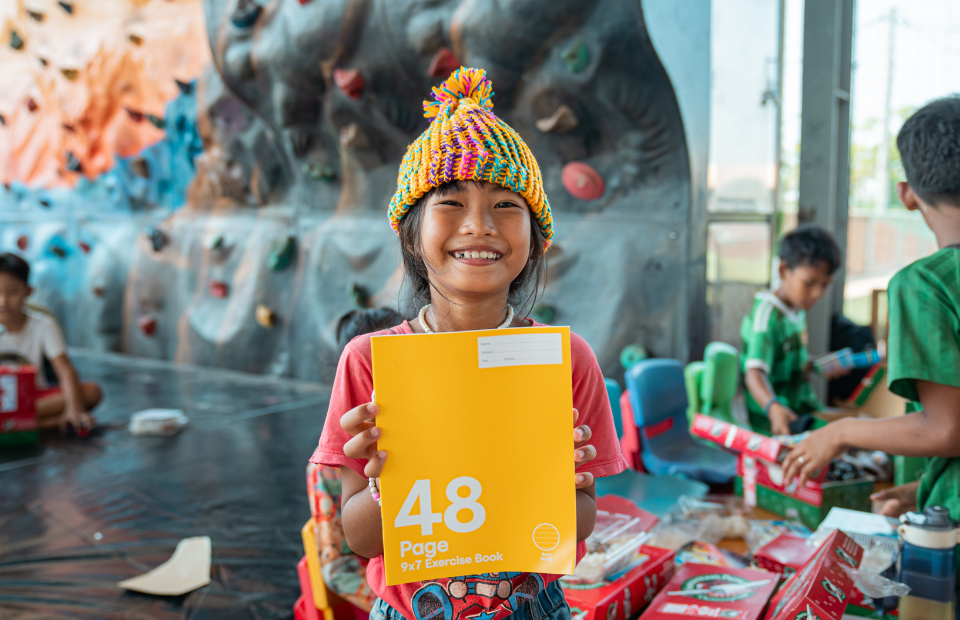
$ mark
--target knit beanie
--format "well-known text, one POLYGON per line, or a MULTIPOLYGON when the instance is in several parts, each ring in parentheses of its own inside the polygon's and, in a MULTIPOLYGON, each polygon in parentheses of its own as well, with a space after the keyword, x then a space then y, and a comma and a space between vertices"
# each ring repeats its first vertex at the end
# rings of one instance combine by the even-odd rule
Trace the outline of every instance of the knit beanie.
POLYGON ((493 113, 492 86, 482 69, 460 67, 441 86, 432 88, 434 101, 424 101, 425 117, 432 119, 428 128, 411 144, 401 162, 396 193, 390 201, 388 216, 393 229, 399 231, 400 221, 420 198, 439 185, 453 181, 487 181, 514 191, 526 200, 545 239, 544 249, 549 247, 553 234, 552 217, 538 164, 520 135, 493 113))

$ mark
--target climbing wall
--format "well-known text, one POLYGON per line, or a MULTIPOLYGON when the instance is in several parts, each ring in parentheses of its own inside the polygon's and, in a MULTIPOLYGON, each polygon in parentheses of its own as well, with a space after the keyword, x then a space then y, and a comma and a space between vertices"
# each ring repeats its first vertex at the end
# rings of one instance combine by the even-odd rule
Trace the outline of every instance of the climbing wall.
MULTIPOLYGON (((6 166, 11 187, 0 198, 0 205, 17 205, 19 221, 0 220, 0 248, 13 249, 27 235, 27 256, 36 264, 38 296, 59 315, 73 343, 147 356, 325 381, 332 379, 337 359, 336 326, 340 317, 357 306, 404 306, 397 242, 385 214, 405 147, 427 126, 420 102, 459 65, 484 67, 495 88, 494 110, 523 136, 540 163, 555 219, 555 241, 548 254, 549 278, 537 312, 579 332, 594 346, 605 372, 614 373, 621 348, 639 342, 656 355, 686 357, 691 183, 683 126, 673 89, 646 32, 640 0, 277 0, 205 0, 202 5, 207 40, 199 54, 212 52, 212 64, 192 75, 166 73, 166 107, 139 112, 160 137, 147 134, 139 150, 114 149, 114 163, 105 169, 72 151, 82 169, 71 172, 64 142, 49 148, 60 158, 55 181, 36 189, 38 179, 6 166), (102 211, 76 217, 80 194, 102 196, 102 211), (57 189, 64 177, 79 176, 67 189, 57 189), (54 191, 52 208, 38 203, 54 191)), ((188 15, 195 3, 172 3, 188 15)), ((121 127, 137 125, 129 110, 121 127)), ((163 1, 136 2, 144 11, 163 1)))

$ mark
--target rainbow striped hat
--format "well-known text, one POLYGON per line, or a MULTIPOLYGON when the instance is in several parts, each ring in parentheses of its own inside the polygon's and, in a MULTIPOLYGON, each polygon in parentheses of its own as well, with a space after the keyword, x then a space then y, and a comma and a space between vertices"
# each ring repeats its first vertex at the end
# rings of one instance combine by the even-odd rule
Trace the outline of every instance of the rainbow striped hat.
POLYGON ((503 186, 520 195, 526 200, 546 240, 544 248, 549 247, 553 233, 552 217, 538 164, 520 135, 493 113, 492 86, 482 69, 460 67, 440 86, 432 89, 434 101, 424 101, 425 117, 433 119, 426 131, 411 144, 401 162, 397 190, 390 202, 388 215, 392 228, 398 231, 400 222, 414 203, 432 189, 444 183, 459 180, 485 181, 503 186))

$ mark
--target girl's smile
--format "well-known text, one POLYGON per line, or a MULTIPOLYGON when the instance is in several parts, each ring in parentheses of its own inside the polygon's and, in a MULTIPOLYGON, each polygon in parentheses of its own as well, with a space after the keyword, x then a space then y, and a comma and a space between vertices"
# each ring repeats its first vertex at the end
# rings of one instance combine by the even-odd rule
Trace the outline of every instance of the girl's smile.
POLYGON ((466 264, 471 265, 484 266, 492 264, 504 255, 495 249, 488 246, 467 246, 454 251, 450 253, 454 258, 466 264))

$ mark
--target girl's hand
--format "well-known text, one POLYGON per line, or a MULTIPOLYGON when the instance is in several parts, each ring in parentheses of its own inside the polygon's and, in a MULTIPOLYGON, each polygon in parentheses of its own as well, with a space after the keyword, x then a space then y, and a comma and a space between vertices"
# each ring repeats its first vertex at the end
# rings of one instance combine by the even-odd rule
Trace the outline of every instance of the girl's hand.
POLYGON ((65 433, 68 426, 73 428, 77 433, 86 432, 95 427, 95 420, 83 409, 68 404, 60 417, 59 424, 60 433, 65 433))
POLYGON ((896 518, 908 511, 913 511, 917 509, 917 491, 920 483, 917 481, 911 483, 886 489, 873 494, 870 497, 875 503, 882 502, 881 506, 876 512, 884 516, 896 518))
POLYGON ((798 418, 797 414, 788 407, 776 401, 769 409, 768 417, 770 422, 772 435, 790 435, 790 423, 795 422, 798 418))
MULTIPOLYGON (((595 459, 597 455, 595 447, 586 443, 590 441, 592 434, 591 429, 586 424, 575 428, 573 434, 575 448, 574 459, 576 468, 595 459)), ((581 472, 576 474, 576 489, 582 489, 591 486, 594 482, 594 475, 589 472, 581 472)), ((579 412, 574 407, 573 412, 574 426, 579 418, 579 412)))
POLYGON ((784 484, 789 485, 798 475, 800 479, 797 488, 801 488, 816 470, 829 465, 831 461, 840 456, 848 449, 842 439, 844 420, 839 420, 811 433, 811 435, 792 449, 786 458, 783 465, 784 473, 784 484))
POLYGON ((377 450, 376 443, 381 435, 381 430, 375 425, 375 418, 379 411, 377 403, 369 403, 352 409, 342 416, 340 422, 342 429, 351 435, 351 439, 345 443, 343 449, 345 456, 355 459, 367 459, 368 461, 364 469, 364 475, 370 478, 380 477, 387 455, 386 451, 377 450))

